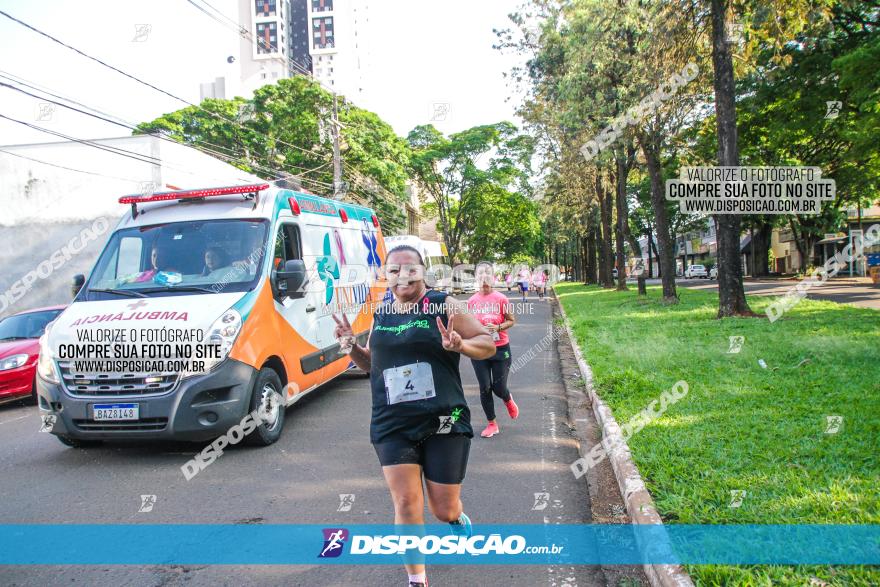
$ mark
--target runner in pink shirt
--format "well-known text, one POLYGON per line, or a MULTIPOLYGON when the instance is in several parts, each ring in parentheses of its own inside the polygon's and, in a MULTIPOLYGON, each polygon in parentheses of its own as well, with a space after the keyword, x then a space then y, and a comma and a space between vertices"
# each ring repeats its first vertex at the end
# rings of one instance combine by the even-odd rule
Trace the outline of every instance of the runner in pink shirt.
POLYGON ((482 360, 471 360, 480 388, 481 403, 488 422, 487 426, 481 433, 482 438, 490 438, 500 432, 495 415, 494 396, 498 396, 504 402, 510 417, 515 420, 519 414, 519 408, 513 399, 507 386, 507 379, 512 360, 507 332, 515 323, 515 318, 510 308, 510 302, 504 294, 493 290, 494 272, 490 263, 479 263, 475 270, 476 279, 481 289, 468 299, 468 309, 491 333, 496 346, 496 354, 492 357, 482 360))
POLYGON ((542 270, 537 270, 533 275, 533 283, 540 300, 544 300, 545 290, 547 278, 545 272, 542 270))

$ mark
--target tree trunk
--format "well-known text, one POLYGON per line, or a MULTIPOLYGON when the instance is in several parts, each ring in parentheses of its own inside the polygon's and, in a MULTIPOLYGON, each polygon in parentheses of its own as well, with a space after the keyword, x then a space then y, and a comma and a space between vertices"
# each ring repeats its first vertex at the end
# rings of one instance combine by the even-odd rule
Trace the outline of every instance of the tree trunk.
POLYGON ((656 243, 652 237, 650 243, 655 255, 658 260, 658 278, 662 277, 662 273, 660 261, 660 255, 656 243))
POLYGON ((586 242, 586 254, 587 258, 586 265, 586 283, 591 284, 598 284, 597 269, 598 271, 597 260, 597 238, 598 226, 594 226, 589 230, 586 242))
POLYGON ((670 234, 665 195, 665 191, 659 154, 659 145, 651 145, 645 136, 640 141, 647 165, 650 179, 651 191, 651 198, 657 235, 658 261, 662 283, 664 303, 678 303, 675 281, 674 258, 674 249, 670 234))
MULTIPOLYGON (((734 71, 730 46, 727 41, 726 28, 730 0, 711 0, 711 7, 715 106, 718 141, 718 166, 738 166, 734 71)), ((718 317, 754 315, 746 302, 743 284, 740 244, 741 216, 724 214, 717 217, 718 272, 719 302, 718 317)))
POLYGON ((563 249, 562 253, 563 257, 563 264, 564 270, 566 274, 566 281, 570 281, 571 279, 570 259, 569 250, 569 243, 566 241, 563 245, 563 249))
POLYGON ((752 242, 752 250, 755 261, 755 276, 765 276, 769 275, 769 253, 772 235, 772 224, 768 223, 762 223, 755 232, 755 236, 752 242))
POLYGON ((653 278, 653 256, 652 252, 653 246, 653 228, 651 224, 649 219, 647 222, 647 233, 646 235, 648 240, 647 244, 648 266, 648 278, 653 278))
POLYGON ((602 233, 599 244, 600 246, 600 280, 602 287, 610 288, 614 287, 612 270, 613 266, 611 206, 610 198, 611 194, 605 191, 600 178, 597 173, 596 185, 600 206, 602 233))
POLYGON ((750 257, 749 261, 750 269, 750 274, 753 279, 756 273, 755 256, 755 235, 754 228, 750 226, 749 230, 749 234, 750 238, 749 243, 750 257))
POLYGON ((628 288, 626 282, 626 270, 625 241, 626 225, 628 221, 628 217, 626 209, 626 184, 628 173, 628 167, 625 159, 618 157, 616 160, 616 211, 617 215, 616 230, 616 240, 617 244, 616 265, 618 269, 618 274, 617 291, 626 291, 628 288))

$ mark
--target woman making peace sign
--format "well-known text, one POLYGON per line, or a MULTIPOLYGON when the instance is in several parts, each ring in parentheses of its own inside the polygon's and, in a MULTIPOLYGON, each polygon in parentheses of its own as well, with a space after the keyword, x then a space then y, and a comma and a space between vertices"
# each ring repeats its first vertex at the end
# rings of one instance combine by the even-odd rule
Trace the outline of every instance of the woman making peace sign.
MULTIPOLYGON (((337 318, 336 336, 343 349, 351 345, 350 358, 371 376, 372 402, 371 437, 394 503, 396 524, 423 525, 425 493, 430 511, 438 520, 450 523, 455 534, 471 535, 471 522, 463 512, 460 496, 473 432, 459 372, 460 353, 477 360, 493 356, 496 350, 491 336, 473 316, 467 313, 467 306, 444 293, 427 289, 424 279, 424 263, 416 248, 402 245, 388 252, 384 268, 393 300, 377 308, 367 349, 353 343, 354 335, 346 317, 337 318), (426 480, 423 491, 422 474, 426 480)), ((427 586, 424 564, 406 564, 410 587, 427 586)))

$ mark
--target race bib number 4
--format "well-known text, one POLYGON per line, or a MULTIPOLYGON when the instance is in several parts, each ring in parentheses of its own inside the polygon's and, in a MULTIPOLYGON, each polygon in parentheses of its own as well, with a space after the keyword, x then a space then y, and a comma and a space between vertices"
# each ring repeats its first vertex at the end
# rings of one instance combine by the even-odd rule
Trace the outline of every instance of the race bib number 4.
POLYGON ((429 363, 420 362, 412 364, 383 370, 387 400, 388 405, 404 402, 426 399, 435 397, 435 391, 432 370, 429 363))

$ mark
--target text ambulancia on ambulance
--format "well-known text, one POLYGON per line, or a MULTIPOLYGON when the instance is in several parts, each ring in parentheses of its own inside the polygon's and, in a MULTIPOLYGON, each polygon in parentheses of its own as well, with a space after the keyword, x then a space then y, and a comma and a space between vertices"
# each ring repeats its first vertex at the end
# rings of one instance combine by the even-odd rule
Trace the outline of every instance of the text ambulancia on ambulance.
POLYGON ((346 313, 363 345, 372 325, 371 307, 386 290, 376 279, 385 251, 378 219, 370 209, 299 192, 258 184, 127 196, 118 200, 132 208, 120 221, 72 304, 52 323, 41 340, 37 388, 41 416, 55 416, 52 432, 65 444, 79 446, 106 439, 177 439, 199 441, 217 438, 257 409, 260 423, 247 439, 266 446, 279 438, 284 423, 285 407, 316 387, 352 367, 333 336, 333 314, 346 313))

